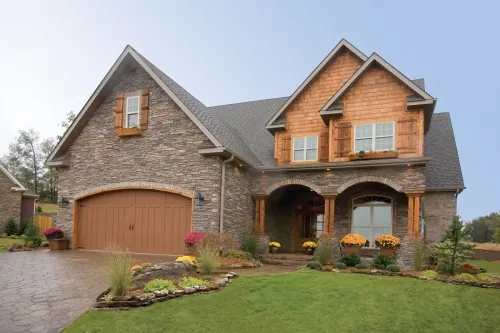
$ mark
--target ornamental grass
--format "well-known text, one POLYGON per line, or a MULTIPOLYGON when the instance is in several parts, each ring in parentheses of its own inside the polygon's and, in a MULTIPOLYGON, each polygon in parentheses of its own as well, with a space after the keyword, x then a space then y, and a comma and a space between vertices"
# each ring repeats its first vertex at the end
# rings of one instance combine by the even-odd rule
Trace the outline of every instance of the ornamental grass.
POLYGON ((132 257, 128 250, 116 245, 107 245, 106 250, 105 257, 108 268, 108 282, 110 290, 110 294, 116 296, 123 296, 126 294, 132 283, 132 276, 130 268, 132 265, 132 257))

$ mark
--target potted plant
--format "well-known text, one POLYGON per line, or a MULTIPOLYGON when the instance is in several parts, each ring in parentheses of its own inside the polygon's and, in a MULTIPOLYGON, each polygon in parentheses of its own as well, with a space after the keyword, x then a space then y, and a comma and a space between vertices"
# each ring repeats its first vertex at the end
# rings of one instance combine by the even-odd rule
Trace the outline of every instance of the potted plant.
POLYGON ((185 236, 184 241, 187 247, 187 254, 193 256, 197 256, 198 254, 196 247, 198 244, 205 236, 203 233, 197 232, 190 232, 185 236))
POLYGON ((278 249, 281 247, 280 243, 276 241, 273 241, 268 244, 270 252, 275 253, 277 253, 278 249))
POLYGON ((351 233, 353 234, 348 234, 343 237, 340 242, 341 246, 343 246, 344 247, 345 255, 349 255, 353 253, 359 256, 361 247, 366 246, 367 246, 368 242, 367 242, 366 238, 359 234, 357 234, 351 233))
POLYGON ((49 243, 49 249, 52 250, 67 250, 69 241, 68 239, 64 237, 63 231, 59 228, 49 228, 44 231, 44 235, 45 235, 49 243))
POLYGON ((380 235, 376 237, 375 241, 375 245, 380 248, 380 253, 385 256, 389 256, 395 258, 396 256, 396 249, 400 247, 400 240, 398 237, 391 235, 380 235))
POLYGON ((314 241, 307 241, 303 243, 303 246, 305 250, 305 253, 311 255, 313 254, 315 249, 317 245, 314 241))

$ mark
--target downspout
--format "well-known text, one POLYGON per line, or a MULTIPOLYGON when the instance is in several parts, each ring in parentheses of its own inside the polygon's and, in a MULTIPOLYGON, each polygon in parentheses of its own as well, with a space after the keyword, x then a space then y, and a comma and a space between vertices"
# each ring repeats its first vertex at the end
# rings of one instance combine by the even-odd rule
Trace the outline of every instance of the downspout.
POLYGON ((221 186, 221 190, 220 195, 221 196, 220 201, 220 213, 219 228, 219 232, 222 233, 223 231, 223 221, 224 207, 225 187, 225 181, 226 165, 234 160, 234 154, 232 154, 229 158, 223 161, 222 166, 221 186))

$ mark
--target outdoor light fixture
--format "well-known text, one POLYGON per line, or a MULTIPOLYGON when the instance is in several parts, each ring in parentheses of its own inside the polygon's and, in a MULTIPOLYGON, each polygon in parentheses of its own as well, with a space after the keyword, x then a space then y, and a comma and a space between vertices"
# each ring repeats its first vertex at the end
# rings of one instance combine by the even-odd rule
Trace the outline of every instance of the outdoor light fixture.
POLYGON ((197 192, 194 198, 195 204, 197 206, 203 205, 202 204, 204 200, 204 196, 199 192, 197 192))
POLYGON ((69 199, 65 197, 61 197, 60 201, 59 202, 59 207, 65 207, 69 206, 69 199))
POLYGON ((326 168, 326 171, 330 171, 329 167, 327 170, 326 168))

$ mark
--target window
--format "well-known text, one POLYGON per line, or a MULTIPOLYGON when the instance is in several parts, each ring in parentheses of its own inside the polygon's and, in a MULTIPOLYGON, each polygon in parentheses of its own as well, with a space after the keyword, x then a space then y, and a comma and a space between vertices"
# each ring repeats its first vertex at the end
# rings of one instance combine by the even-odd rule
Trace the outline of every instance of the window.
POLYGON ((316 161, 318 157, 318 136, 306 136, 304 137, 297 137, 293 138, 293 161, 316 161))
POLYGON ((135 96, 133 97, 129 97, 127 98, 126 107, 126 120, 125 127, 130 128, 135 128, 139 127, 139 112, 140 98, 139 96, 135 96))
POLYGON ((365 196, 367 197, 358 198, 353 201, 352 226, 352 232, 363 235, 369 242, 369 247, 375 247, 375 238, 380 235, 385 234, 392 234, 392 208, 391 199, 379 196, 365 196))
POLYGON ((373 151, 394 150, 394 122, 388 122, 386 123, 381 123, 357 125, 355 127, 355 146, 354 148, 355 152, 364 151, 373 151))

